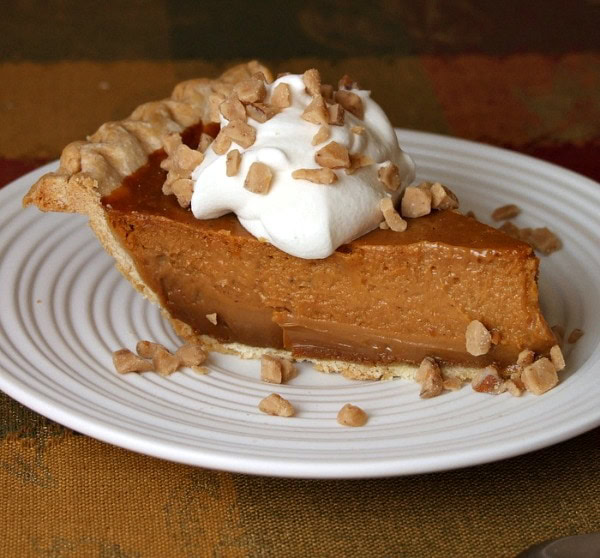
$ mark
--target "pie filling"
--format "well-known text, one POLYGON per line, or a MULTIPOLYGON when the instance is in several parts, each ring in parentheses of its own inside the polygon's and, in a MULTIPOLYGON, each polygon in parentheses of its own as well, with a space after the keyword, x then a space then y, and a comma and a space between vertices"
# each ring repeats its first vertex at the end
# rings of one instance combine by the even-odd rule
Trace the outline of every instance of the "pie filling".
MULTIPOLYGON (((195 219, 189 210, 180 207, 174 196, 163 195, 162 188, 166 175, 159 165, 166 155, 162 149, 151 154, 146 165, 125 179, 121 186, 102 199, 111 229, 131 255, 141 277, 159 298, 172 317, 190 326, 196 334, 207 334, 222 342, 237 342, 258 347, 286 348, 297 358, 320 358, 369 364, 418 363, 428 355, 447 363, 481 367, 494 362, 503 367, 514 364, 523 348, 546 354, 556 342, 539 309, 537 283, 538 261, 529 245, 454 211, 438 211, 411 221, 405 233, 377 229, 335 251, 330 257, 318 260, 297 259, 248 234, 232 213, 210 221, 195 219), (480 320, 490 329, 499 331, 499 340, 486 355, 472 356, 465 349, 465 329, 472 320, 480 320), (206 317, 216 313, 216 323, 206 317)), ((183 133, 183 142, 194 148, 202 131, 216 136, 217 125, 197 125, 183 133)))

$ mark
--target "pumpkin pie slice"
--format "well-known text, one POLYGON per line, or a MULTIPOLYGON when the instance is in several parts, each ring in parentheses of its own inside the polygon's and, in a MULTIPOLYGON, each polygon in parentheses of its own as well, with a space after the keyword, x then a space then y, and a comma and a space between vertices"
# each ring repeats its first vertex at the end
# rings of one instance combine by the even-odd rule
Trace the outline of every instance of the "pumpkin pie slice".
POLYGON ((343 246, 325 259, 302 259, 288 254, 246 232, 233 213, 213 219, 197 219, 172 196, 162 193, 167 174, 160 164, 167 156, 163 148, 165 139, 177 133, 190 148, 207 143, 219 133, 214 110, 237 83, 261 72, 270 79, 269 71, 254 61, 225 72, 220 78, 187 81, 176 86, 171 98, 139 106, 127 120, 103 124, 87 141, 73 142, 63 150, 58 171, 43 176, 24 197, 24 205, 35 205, 43 211, 75 212, 88 215, 91 227, 120 270, 138 291, 158 305, 181 338, 202 342, 210 348, 254 359, 266 352, 312 361, 322 371, 337 371, 356 379, 376 379, 394 376, 414 377, 415 366, 426 356, 438 359, 450 374, 470 379, 478 370, 493 363, 502 369, 512 366, 525 348, 546 356, 556 341, 539 308, 537 280, 539 262, 530 245, 454 210, 437 211, 409 221, 405 232, 377 229, 343 246), (475 320, 485 326, 493 341, 483 355, 467 350, 466 331, 475 320))

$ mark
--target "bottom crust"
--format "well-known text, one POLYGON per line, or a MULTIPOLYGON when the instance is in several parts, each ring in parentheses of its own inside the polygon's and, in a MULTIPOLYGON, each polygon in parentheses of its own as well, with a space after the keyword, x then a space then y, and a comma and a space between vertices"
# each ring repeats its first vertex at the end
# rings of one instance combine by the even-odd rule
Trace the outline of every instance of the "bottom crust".
MULTIPOLYGON (((186 324, 167 315, 177 334, 185 340, 202 344, 207 350, 227 354, 235 355, 243 359, 260 359, 263 355, 267 354, 301 362, 311 362, 317 370, 324 373, 338 373, 349 379, 358 380, 390 380, 397 378, 414 381, 418 366, 410 363, 399 363, 391 365, 368 365, 337 360, 328 360, 312 358, 306 358, 298 359, 292 356, 291 351, 271 348, 255 347, 236 342, 228 343, 223 343, 208 335, 198 335, 186 324)), ((480 369, 455 365, 445 365, 442 370, 445 377, 455 377, 465 381, 470 381, 480 369)))

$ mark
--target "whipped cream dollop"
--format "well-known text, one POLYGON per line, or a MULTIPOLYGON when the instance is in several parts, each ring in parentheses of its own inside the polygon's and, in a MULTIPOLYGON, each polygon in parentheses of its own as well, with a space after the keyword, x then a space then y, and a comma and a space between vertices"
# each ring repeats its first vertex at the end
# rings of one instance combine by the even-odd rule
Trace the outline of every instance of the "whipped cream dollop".
MULTIPOLYGON (((379 201, 386 197, 396 200, 404 187, 414 180, 414 165, 410 157, 400 149, 394 129, 380 106, 370 98, 370 91, 351 89, 361 100, 365 112, 362 119, 345 110, 343 125, 329 125, 329 138, 315 146, 311 143, 320 126, 305 120, 301 116, 313 98, 307 91, 302 75, 285 75, 267 85, 265 102, 269 103, 273 90, 281 83, 288 84, 292 103, 262 124, 248 117, 248 123, 256 129, 256 140, 246 149, 233 142, 228 150, 236 149, 242 154, 239 169, 233 177, 226 174, 226 154, 219 155, 209 147, 202 162, 193 172, 194 188, 190 208, 197 219, 212 219, 233 211, 244 228, 257 238, 265 239, 281 250, 293 256, 310 259, 325 258, 333 253, 340 245, 348 243, 376 228, 383 219, 379 201), (351 154, 362 154, 374 162, 349 174, 344 168, 333 169, 338 178, 333 184, 320 184, 292 177, 293 170, 302 169, 318 169, 314 154, 333 140, 344 147, 351 154), (244 181, 253 162, 265 163, 273 173, 268 194, 255 193, 245 188, 244 181), (390 192, 378 178, 378 169, 391 163, 397 166, 401 183, 396 191, 390 192)), ((221 116, 221 128, 229 123, 221 116)))

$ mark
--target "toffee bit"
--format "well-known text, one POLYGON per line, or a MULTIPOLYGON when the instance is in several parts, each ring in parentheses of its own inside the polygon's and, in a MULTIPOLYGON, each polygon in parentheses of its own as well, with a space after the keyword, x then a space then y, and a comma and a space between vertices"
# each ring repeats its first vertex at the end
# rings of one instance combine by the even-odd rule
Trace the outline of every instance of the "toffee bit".
POLYGON ((271 96, 271 104, 276 107, 281 109, 291 107, 291 91, 289 85, 286 83, 279 83, 274 89, 271 96))
POLYGON ((266 104, 262 103, 255 103, 246 105, 246 111, 248 116, 258 122, 263 123, 267 121, 277 114, 278 112, 277 108, 271 105, 266 104))
POLYGON ((327 140, 330 136, 330 130, 328 126, 321 126, 318 131, 313 137, 311 142, 313 146, 322 143, 327 140))
POLYGON ((264 101, 266 94, 265 82, 261 79, 256 79, 252 78, 250 79, 242 80, 234 85, 233 91, 242 103, 252 103, 264 101))
POLYGON ((206 319, 211 323, 216 326, 218 322, 217 315, 216 313, 210 313, 205 315, 206 319))
POLYGON ((333 125, 342 126, 345 120, 345 112, 343 107, 338 103, 336 103, 331 105, 327 106, 328 116, 328 120, 329 124, 333 125))
POLYGON ((550 359, 556 370, 559 371, 563 370, 566 366, 565 360, 562 351, 558 345, 554 345, 550 350, 550 359))
POLYGON ((338 103, 342 105, 345 110, 351 113, 355 116, 360 119, 364 119, 364 108, 362 100, 358 95, 352 92, 344 90, 340 90, 335 93, 335 99, 338 103))
POLYGON ((536 395, 540 395, 556 386, 558 382, 558 378, 554 364, 548 358, 544 357, 539 359, 524 369, 521 375, 521 379, 528 391, 536 395))
POLYGON ((416 187, 410 186, 405 189, 401 204, 401 212, 403 217, 412 218, 416 218, 427 215, 431 212, 431 206, 432 196, 430 190, 429 190, 421 185, 416 187))
POLYGON ((584 334, 584 331, 578 328, 576 328, 572 330, 567 339, 568 343, 573 344, 577 342, 584 334))
POLYGON ((510 219, 515 217, 519 215, 521 211, 517 205, 512 204, 508 204, 497 208, 493 211, 491 215, 492 219, 497 221, 510 219))
POLYGON ((227 153, 226 160, 226 175, 230 177, 237 175, 240 167, 241 161, 241 155, 238 149, 232 149, 227 153))
POLYGON ((220 122, 220 107, 221 103, 225 100, 225 96, 218 93, 213 93, 208 96, 209 110, 209 122, 218 123, 220 122))
POLYGON ((501 225, 499 229, 513 238, 520 240, 521 238, 521 230, 511 222, 507 221, 501 225))
POLYGON ((333 99, 334 91, 334 87, 330 84, 321 84, 320 92, 323 97, 328 101, 332 101, 333 99))
POLYGON ((207 353, 201 345, 191 343, 187 343, 178 348, 174 355, 179 358, 180 362, 183 366, 190 367, 198 366, 204 363, 207 358, 207 353))
POLYGON ((269 415, 285 417, 290 417, 295 414, 295 410, 291 403, 277 394, 274 393, 261 400, 258 406, 259 410, 269 415))
POLYGON ((246 113, 245 107, 241 102, 236 95, 232 95, 220 105, 220 111, 224 118, 230 121, 235 120, 241 120, 245 122, 247 118, 246 113))
POLYGON ((337 180, 337 176, 333 170, 326 168, 321 168, 319 169, 298 169, 292 172, 292 178, 306 180, 318 184, 324 184, 329 185, 335 183, 337 180))
POLYGON ((251 192, 259 194, 266 194, 269 192, 273 175, 271 169, 266 164, 259 162, 254 162, 250 167, 244 183, 244 187, 251 192))
POLYGON ((347 148, 335 141, 332 141, 315 153, 315 160, 320 166, 332 169, 341 168, 348 168, 350 165, 350 160, 347 148))
POLYGON ((162 346, 160 346, 154 353, 152 357, 152 362, 154 370, 162 376, 168 376, 177 370, 181 364, 179 358, 162 346))
POLYGON ((213 141, 214 138, 210 136, 210 135, 203 132, 200 137, 198 148, 198 151, 205 153, 208 148, 213 141))
POLYGON ((525 240, 531 244, 535 249, 546 255, 548 255, 562 248, 562 242, 552 231, 545 227, 533 229, 528 235, 525 240))
POLYGON ((310 104, 306 107, 301 116, 301 118, 313 124, 326 125, 329 121, 329 114, 323 97, 320 94, 313 97, 313 99, 310 104))
POLYGON ((127 349, 120 349, 112 353, 113 362, 115 369, 119 374, 123 374, 133 372, 144 372, 154 370, 151 362, 134 354, 134 353, 127 349))
POLYGON ((358 427, 364 426, 368 420, 368 415, 361 408, 348 403, 343 406, 338 413, 337 417, 337 421, 341 426, 358 427))
POLYGON ((407 223, 399 214, 396 210, 391 199, 392 198, 385 197, 380 202, 380 208, 384 217, 385 222, 390 229, 396 232, 404 232, 407 227, 407 223))
POLYGON ((313 68, 304 72, 303 77, 303 81, 306 87, 306 91, 312 96, 321 95, 321 79, 319 71, 313 68))
POLYGON ((455 376, 451 376, 443 379, 443 389, 451 391, 456 391, 462 388, 463 382, 461 379, 455 376))
POLYGON ((342 76, 338 82, 338 89, 343 90, 341 89, 349 90, 355 88, 359 89, 358 83, 353 81, 351 77, 347 74, 346 74, 342 76))
POLYGON ((352 132, 357 135, 364 135, 365 131, 366 131, 364 127, 362 126, 355 126, 351 127, 351 129, 352 132))
POLYGON ((448 188, 444 186, 441 183, 437 182, 432 185, 430 189, 432 197, 432 208, 440 210, 455 209, 459 207, 458 197, 448 188))
POLYGON ((214 152, 219 155, 222 155, 226 153, 230 147, 232 142, 231 138, 225 134, 222 129, 211 144, 211 146, 214 152))
POLYGON ((517 366, 522 367, 528 366, 534 362, 535 358, 535 353, 529 349, 525 349, 519 353, 517 360, 517 366))
POLYGON ((389 162, 378 169, 378 173, 377 173, 379 181, 383 184, 387 191, 396 192, 401 185, 401 180, 398 168, 395 164, 389 162))
POLYGON ((261 380, 265 382, 278 384, 285 383, 296 376, 296 369, 293 363, 289 360, 276 357, 271 355, 266 354, 261 357, 261 380))
POLYGON ((372 158, 366 155, 360 153, 356 154, 349 154, 350 160, 350 167, 345 170, 346 174, 350 175, 362 168, 374 164, 374 162, 372 158))
POLYGON ((465 335, 466 341, 466 349, 468 353, 474 356, 480 356, 488 353, 492 344, 492 338, 490 333, 486 327, 478 320, 472 320, 467 326, 465 335))
POLYGON ((506 391, 515 397, 520 397, 522 394, 524 390, 522 386, 518 384, 513 380, 509 378, 504 384, 506 391))
POLYGON ((474 377, 471 384, 473 390, 482 393, 487 393, 498 394, 503 383, 498 373, 498 370, 493 366, 489 366, 479 371, 474 377))
POLYGON ((242 120, 231 120, 221 131, 234 142, 246 149, 252 146, 256 139, 256 129, 242 120))
POLYGON ((192 180, 187 178, 179 178, 172 182, 170 186, 173 194, 175 195, 179 205, 184 208, 188 208, 190 206, 193 193, 194 189, 194 184, 192 180))
POLYGON ((136 351, 139 356, 144 358, 151 359, 157 351, 161 349, 165 349, 163 345, 149 341, 145 340, 140 340, 136 345, 136 351))

